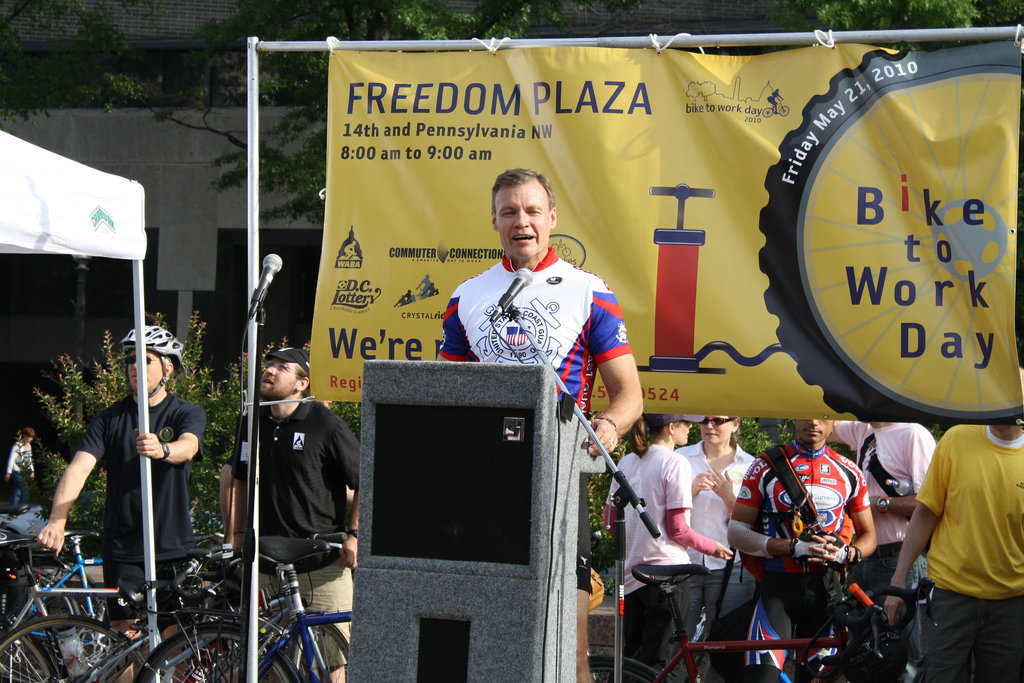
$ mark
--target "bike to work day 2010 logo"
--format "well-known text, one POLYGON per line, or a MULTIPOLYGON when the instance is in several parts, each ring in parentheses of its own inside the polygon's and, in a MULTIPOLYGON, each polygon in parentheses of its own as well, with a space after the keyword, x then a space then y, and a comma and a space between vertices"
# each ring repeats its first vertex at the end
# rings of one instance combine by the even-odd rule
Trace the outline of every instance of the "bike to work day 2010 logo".
POLYGON ((783 103, 785 99, 780 88, 774 87, 770 80, 761 84, 754 95, 745 94, 741 77, 737 75, 732 84, 731 92, 722 84, 711 81, 693 81, 688 84, 685 94, 692 101, 685 104, 685 114, 708 114, 742 116, 745 123, 758 123, 776 116, 785 117, 790 114, 790 107, 783 103))

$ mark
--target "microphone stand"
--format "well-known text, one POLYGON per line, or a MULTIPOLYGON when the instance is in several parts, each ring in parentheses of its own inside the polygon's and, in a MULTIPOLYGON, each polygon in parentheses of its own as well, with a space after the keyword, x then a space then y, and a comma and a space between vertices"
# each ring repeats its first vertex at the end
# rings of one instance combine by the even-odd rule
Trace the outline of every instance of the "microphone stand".
POLYGON ((563 400, 572 401, 573 412, 603 456, 614 480, 619 485, 613 501, 616 507, 616 536, 615 547, 616 603, 614 657, 613 675, 616 683, 622 681, 622 619, 625 540, 624 507, 627 503, 634 508, 651 536, 658 539, 660 531, 644 508, 644 503, 637 495, 599 439, 575 399, 571 396, 547 355, 541 348, 532 332, 521 322, 522 316, 519 309, 510 304, 504 315, 510 319, 520 321, 520 328, 543 363, 552 369, 555 380, 562 393, 563 400))
POLYGON ((620 487, 611 498, 615 509, 614 532, 615 536, 614 545, 615 602, 614 628, 614 651, 613 670, 614 682, 620 683, 622 679, 622 666, 624 642, 624 585, 626 534, 625 528, 624 509, 628 503, 620 487))
MULTIPOLYGON (((247 679, 258 669, 257 643, 259 634, 257 609, 259 584, 258 575, 258 534, 259 526, 257 493, 258 489, 259 418, 260 402, 259 375, 257 374, 252 393, 249 409, 250 422, 246 517, 247 525, 242 547, 242 555, 244 568, 241 592, 240 616, 242 626, 240 636, 240 651, 246 655, 249 673, 247 679)), ((255 349, 258 354, 261 350, 265 312, 261 301, 255 311, 254 328, 255 349)))

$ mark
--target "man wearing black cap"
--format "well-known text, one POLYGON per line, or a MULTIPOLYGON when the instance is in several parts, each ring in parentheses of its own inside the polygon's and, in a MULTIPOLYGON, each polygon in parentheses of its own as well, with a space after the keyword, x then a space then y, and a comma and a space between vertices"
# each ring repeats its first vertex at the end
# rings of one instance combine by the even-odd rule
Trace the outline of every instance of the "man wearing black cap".
MULTIPOLYGON (((349 535, 340 551, 296 564, 296 569, 308 575, 299 581, 304 601, 312 611, 349 611, 352 606, 352 570, 357 564, 358 495, 359 477, 359 444, 343 420, 319 403, 302 401, 310 395, 309 356, 305 350, 287 347, 269 352, 260 385, 261 402, 259 430, 260 506, 260 534, 307 539, 313 534, 347 531, 349 535), (346 486, 354 491, 349 525, 346 530, 346 486)), ((238 443, 233 459, 233 484, 228 516, 232 533, 232 544, 239 547, 243 540, 247 491, 246 486, 249 445, 246 433, 238 443)), ((343 680, 343 660, 331 661, 335 680, 343 680)), ((338 624, 348 640, 349 624, 338 624)))

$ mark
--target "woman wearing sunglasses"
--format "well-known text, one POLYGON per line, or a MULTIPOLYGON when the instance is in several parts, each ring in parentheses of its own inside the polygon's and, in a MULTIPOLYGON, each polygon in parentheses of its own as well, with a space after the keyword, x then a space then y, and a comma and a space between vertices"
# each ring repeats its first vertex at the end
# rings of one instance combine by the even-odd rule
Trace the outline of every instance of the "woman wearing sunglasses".
MULTIPOLYGON (((704 416, 697 420, 701 434, 700 442, 678 449, 677 453, 683 456, 691 469, 693 506, 689 523, 695 531, 726 545, 729 519, 743 478, 754 458, 743 450, 738 442, 740 418, 725 416, 704 416)), ((705 634, 716 616, 728 613, 751 597, 755 586, 754 578, 743 571, 740 561, 731 562, 712 556, 704 555, 694 561, 702 562, 711 571, 711 575, 691 577, 686 622, 688 632, 693 633, 703 608, 706 614, 705 634), (719 612, 717 605, 728 573, 728 581, 719 612)))

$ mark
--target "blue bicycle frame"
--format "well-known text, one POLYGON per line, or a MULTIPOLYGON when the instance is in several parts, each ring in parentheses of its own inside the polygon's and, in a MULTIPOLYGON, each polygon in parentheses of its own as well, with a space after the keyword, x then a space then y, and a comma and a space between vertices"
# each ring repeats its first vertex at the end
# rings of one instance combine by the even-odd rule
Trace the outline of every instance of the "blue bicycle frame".
POLYGON ((263 678, 268 672, 273 655, 280 651, 298 637, 302 644, 302 649, 305 667, 309 675, 310 683, 327 683, 319 678, 316 672, 322 666, 325 671, 326 666, 322 659, 318 662, 314 661, 314 652, 322 656, 318 649, 314 649, 310 629, 319 626, 351 622, 351 611, 331 613, 305 614, 292 624, 286 638, 282 638, 265 654, 260 663, 259 677, 263 678))

